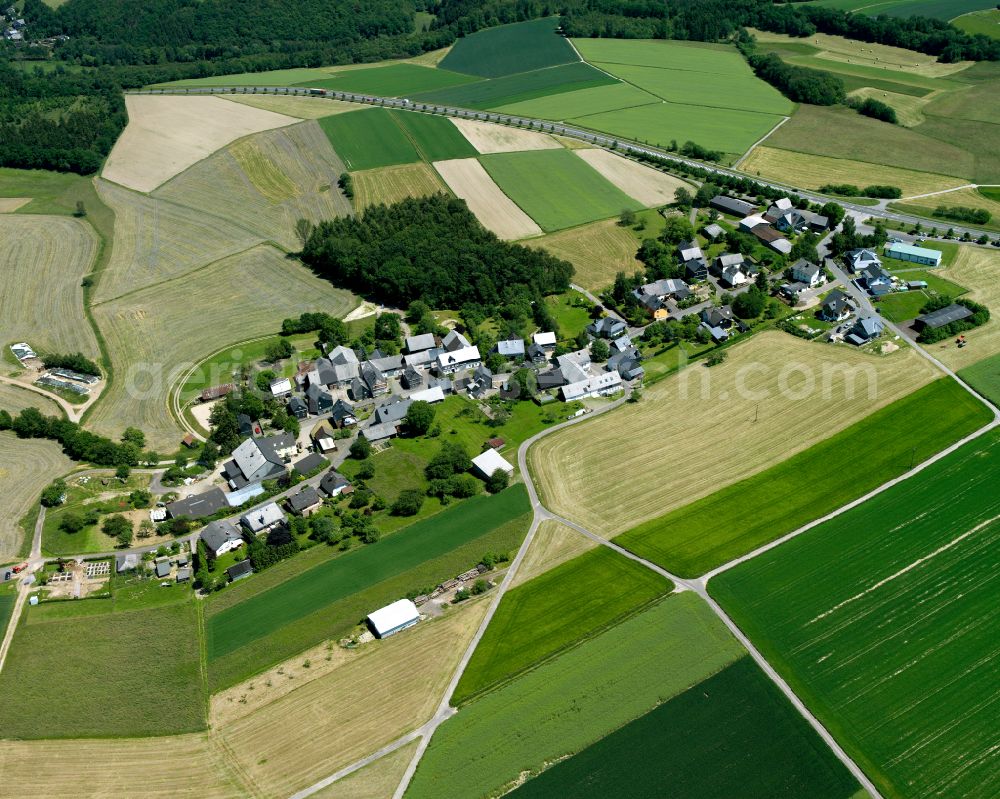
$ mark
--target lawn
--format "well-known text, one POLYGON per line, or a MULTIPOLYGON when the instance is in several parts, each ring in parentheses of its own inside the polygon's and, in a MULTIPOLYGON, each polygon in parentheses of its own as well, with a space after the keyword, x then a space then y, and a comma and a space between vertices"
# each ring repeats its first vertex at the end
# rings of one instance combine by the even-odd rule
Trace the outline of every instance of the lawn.
POLYGON ((743 630, 871 778, 885 797, 992 797, 998 774, 994 753, 998 743, 995 704, 1000 687, 996 665, 1000 612, 996 600, 1000 568, 1000 494, 996 490, 1000 464, 1000 441, 994 433, 968 445, 882 495, 713 580, 709 588, 743 630))
MULTIPOLYGON (((0 727, 8 738, 50 738, 119 737, 176 734, 205 728, 206 697, 200 663, 198 621, 192 593, 186 592, 185 601, 145 610, 47 618, 46 603, 29 608, 15 635, 0 680, 0 693, 20 700, 0 704, 0 727)), ((81 600, 74 605, 109 600, 81 600)))
POLYGON ((991 420, 990 412, 952 380, 946 378, 935 381, 773 467, 668 514, 642 524, 615 538, 615 542, 680 574, 692 577, 703 573, 822 516, 897 476, 991 420), (864 470, 852 469, 849 464, 864 462, 864 470))
POLYGON ((419 161, 420 157, 411 141, 393 119, 387 109, 376 108, 363 110, 322 118, 318 121, 333 147, 350 171, 361 170, 419 161))
POLYGON ((958 372, 959 376, 977 391, 995 404, 1000 404, 1000 353, 987 358, 963 369, 958 372))
POLYGON ((224 609, 216 611, 210 602, 206 610, 207 650, 213 690, 238 681, 309 646, 349 630, 368 612, 412 591, 421 591, 476 564, 487 551, 509 552, 519 544, 527 526, 520 521, 529 508, 524 486, 515 486, 498 495, 474 497, 449 510, 383 539, 322 563, 235 604, 227 600, 224 609))
POLYGON ((476 150, 454 125, 449 118, 416 112, 396 111, 389 111, 392 117, 412 141, 423 159, 429 162, 448 159, 474 157, 478 155, 476 150))
POLYGON ((654 572, 601 545, 513 589, 506 594, 472 657, 452 697, 452 704, 464 704, 477 695, 613 625, 673 589, 671 583, 654 572))
POLYGON ((560 341, 571 342, 592 322, 590 312, 593 305, 588 299, 578 292, 572 290, 563 294, 547 296, 544 301, 558 329, 558 336, 560 341))
POLYGON ((913 319, 920 314, 920 309, 929 301, 929 295, 923 290, 896 292, 880 299, 877 303, 878 312, 890 321, 898 323, 913 319))
POLYGON ((440 64, 440 69, 490 78, 525 72, 578 61, 578 57, 568 41, 555 33, 560 21, 558 17, 546 17, 537 20, 489 28, 460 38, 440 64))
POLYGON ((859 785, 823 741, 749 657, 745 657, 570 758, 556 764, 512 793, 512 799, 606 799, 627 784, 629 799, 658 799, 665 796, 682 796, 686 799, 730 799, 734 797, 849 799, 859 791, 859 785))
POLYGON ((556 256, 571 262, 575 270, 573 282, 593 292, 600 291, 612 284, 617 273, 621 271, 631 275, 643 268, 635 256, 640 244, 629 229, 621 227, 614 218, 592 223, 585 226, 553 233, 530 242, 529 246, 542 248, 556 256))
POLYGON ((415 95, 413 99, 418 101, 479 109, 490 109, 557 94, 608 85, 620 85, 618 80, 582 61, 549 68, 509 75, 460 86, 415 95))
POLYGON ((623 209, 638 210, 643 206, 617 188, 569 150, 540 150, 517 153, 506 153, 481 156, 480 160, 486 170, 503 191, 544 230, 552 231, 618 215, 623 209))
POLYGON ((436 799, 442 796, 493 796, 520 776, 537 771, 558 758, 581 750, 739 658, 743 651, 708 608, 695 594, 674 595, 471 703, 438 728, 405 795, 409 799, 436 799))
POLYGON ((337 91, 388 97, 405 97, 414 93, 431 91, 473 82, 475 78, 435 68, 406 63, 385 66, 346 70, 329 74, 323 77, 313 76, 294 85, 321 88, 337 91))

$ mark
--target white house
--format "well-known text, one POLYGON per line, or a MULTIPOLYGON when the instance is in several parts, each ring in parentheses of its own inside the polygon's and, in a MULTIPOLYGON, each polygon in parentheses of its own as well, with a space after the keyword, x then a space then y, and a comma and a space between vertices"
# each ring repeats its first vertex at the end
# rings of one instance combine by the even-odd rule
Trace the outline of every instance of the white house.
POLYGON ((465 368, 474 368, 481 363, 481 356, 477 346, 472 345, 455 350, 441 353, 438 357, 436 367, 440 374, 449 374, 465 368))
POLYGON ((556 333, 552 332, 538 332, 532 335, 532 339, 533 343, 545 349, 554 349, 557 343, 556 333))
POLYGON ((239 532, 229 521, 219 520, 211 523, 202 530, 200 537, 209 552, 217 558, 243 545, 243 539, 239 532))
POLYGON ((762 214, 752 214, 740 220, 739 225, 739 229, 744 232, 751 232, 753 228, 759 225, 766 225, 767 223, 762 214))
POLYGON ((475 472, 484 479, 488 479, 495 471, 500 470, 512 475, 515 468, 494 449, 490 448, 471 460, 475 472))
POLYGON ((274 397, 282 397, 291 394, 292 390, 291 380, 288 378, 279 378, 270 382, 269 387, 271 392, 274 397))
POLYGON ((791 266, 791 273, 793 279, 806 285, 810 288, 814 288, 825 283, 825 276, 822 270, 819 266, 804 259, 800 259, 791 266))
POLYGON ((419 621, 419 613, 414 603, 408 599, 400 599, 368 615, 367 622, 370 628, 376 637, 383 639, 414 625, 419 621))
POLYGON ((409 399, 414 402, 421 401, 432 403, 442 402, 444 399, 444 393, 439 385, 434 387, 416 391, 409 395, 409 399))
POLYGON ((579 382, 571 383, 564 386, 560 389, 563 396, 563 400, 567 402, 586 398, 611 395, 622 388, 622 379, 619 373, 615 372, 606 372, 579 382))

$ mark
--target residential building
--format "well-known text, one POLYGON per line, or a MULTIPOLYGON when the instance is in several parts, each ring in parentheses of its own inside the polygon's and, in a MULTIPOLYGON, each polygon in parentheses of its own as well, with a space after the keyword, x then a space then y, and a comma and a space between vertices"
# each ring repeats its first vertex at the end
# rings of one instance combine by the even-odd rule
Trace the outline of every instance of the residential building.
POLYGON ((210 523, 200 532, 200 538, 208 551, 213 557, 217 558, 243 545, 244 541, 241 534, 233 524, 225 520, 219 520, 210 523))
POLYGON ((388 383, 382 372, 376 367, 372 361, 368 361, 360 365, 359 374, 359 378, 365 389, 368 396, 374 398, 383 395, 388 392, 388 383))
POLYGON ((731 306, 725 306, 704 308, 700 313, 701 320, 707 325, 711 327, 717 327, 727 329, 733 325, 734 317, 731 306))
POLYGON ((354 425, 358 422, 353 407, 349 403, 342 399, 338 399, 334 404, 330 412, 330 417, 333 422, 338 428, 342 428, 354 425))
POLYGON ((481 356, 477 346, 468 346, 458 349, 449 350, 439 355, 436 368, 440 375, 451 374, 460 370, 474 368, 481 364, 481 356))
POLYGON ((774 226, 779 230, 785 233, 798 234, 806 230, 809 226, 813 214, 793 209, 780 214, 774 222, 774 226))
POLYGON ((609 339, 616 339, 627 333, 627 325, 621 320, 610 316, 606 316, 593 322, 587 327, 587 331, 594 336, 609 339))
POLYGON ((873 250, 861 248, 849 251, 845 254, 845 259, 851 271, 857 273, 872 265, 881 268, 882 264, 877 254, 873 250))
POLYGON ((533 334, 532 337, 533 344, 540 346, 547 351, 555 349, 557 342, 556 333, 549 331, 541 331, 533 334))
POLYGON ((690 282, 695 282, 707 280, 709 273, 709 265, 704 261, 691 261, 684 264, 685 275, 685 279, 690 282))
POLYGON ((489 448, 476 457, 472 458, 473 470, 484 480, 489 478, 494 472, 500 470, 512 475, 514 467, 493 448, 489 448))
POLYGON ((327 459, 320 454, 315 452, 307 455, 295 463, 292 470, 298 475, 303 477, 314 473, 329 463, 327 459))
POLYGON ((821 267, 804 259, 799 259, 792 265, 790 269, 793 279, 805 284, 809 288, 815 288, 821 285, 825 282, 825 275, 821 267))
POLYGON ((870 317, 860 318, 851 328, 845 338, 846 341, 859 346, 879 337, 884 330, 884 322, 878 317, 872 316, 870 317))
POLYGON ((290 378, 279 378, 270 382, 269 387, 271 393, 275 398, 286 397, 292 392, 292 386, 290 378))
POLYGON ((756 227, 768 227, 768 223, 762 214, 752 214, 740 220, 738 227, 740 231, 748 233, 753 232, 756 227))
POLYGON ((171 502, 165 507, 171 518, 179 518, 200 519, 214 514, 228 507, 225 493, 219 487, 214 487, 203 493, 171 502))
POLYGON ((820 313, 821 318, 827 321, 838 322, 846 320, 853 312, 854 308, 847 294, 839 289, 836 289, 829 294, 823 302, 821 306, 820 313))
POLYGON ((289 414, 300 420, 304 419, 308 416, 309 408, 306 402, 301 398, 293 395, 287 402, 286 407, 289 414))
POLYGON ((328 497, 337 497, 351 487, 350 482, 342 475, 331 469, 322 479, 320 483, 319 490, 328 497))
POLYGON ((316 424, 310 432, 310 438, 316 451, 321 454, 332 452, 336 450, 335 435, 331 425, 324 421, 316 424))
POLYGON ((251 511, 245 515, 240 520, 241 524, 253 534, 258 534, 269 529, 277 524, 286 520, 286 518, 284 514, 276 503, 272 502, 260 508, 251 511))
POLYGON ((401 383, 402 387, 408 390, 412 390, 420 387, 423 383, 424 378, 418 370, 412 366, 407 366, 404 371, 401 377, 401 383))
POLYGON ((321 415, 330 412, 334 404, 333 398, 329 391, 319 385, 310 385, 306 390, 305 395, 309 413, 313 415, 321 415))
POLYGON ((506 358, 523 358, 525 355, 525 345, 523 339, 507 339, 509 340, 497 341, 496 348, 497 353, 506 358))
POLYGON ((719 326, 711 325, 703 321, 699 327, 706 330, 709 334, 714 343, 721 343, 728 340, 730 333, 728 329, 719 326))
POLYGON ((954 303, 946 307, 917 317, 914 326, 917 330, 930 329, 937 329, 944 326, 973 316, 973 311, 964 305, 954 303))
POLYGON ((556 359, 559 369, 568 383, 580 382, 588 378, 590 374, 591 361, 589 349, 583 349, 556 357, 556 359))
POLYGON ((429 333, 406 337, 405 342, 406 351, 411 354, 431 349, 436 346, 436 341, 434 335, 429 333))
POLYGON ((223 474, 232 489, 236 490, 255 482, 282 477, 286 473, 285 464, 297 451, 297 442, 292 434, 284 433, 280 435, 262 438, 252 437, 242 442, 232 454, 233 458, 224 465, 223 474))
POLYGON ((687 242, 681 242, 678 246, 678 259, 682 263, 692 260, 703 260, 704 256, 700 247, 696 241, 692 240, 687 242))
POLYGON ((892 291, 893 285, 891 275, 880 266, 882 265, 870 264, 859 272, 859 280, 863 282, 866 289, 872 296, 879 297, 884 296, 892 291))
POLYGON ((367 624, 375 636, 380 639, 386 638, 418 623, 420 618, 418 610, 412 601, 408 599, 401 599, 367 615, 367 624))
POLYGON ((622 389, 622 380, 621 375, 617 372, 608 372, 563 386, 560 390, 564 401, 570 401, 587 398, 610 395, 622 389))
POLYGON ((359 435, 371 442, 382 441, 397 435, 397 423, 387 422, 382 424, 370 424, 365 428, 359 431, 359 435))
POLYGON ((467 338, 455 330, 451 330, 442 341, 442 347, 447 352, 453 352, 469 348, 471 345, 467 338))
POLYGON ((940 251, 902 243, 890 243, 885 245, 884 250, 885 255, 896 259, 934 267, 939 267, 943 255, 940 251))
POLYGON ((548 359, 548 354, 545 348, 533 342, 526 350, 528 358, 536 365, 543 365, 548 359))
POLYGON ((287 501, 289 510, 296 515, 307 517, 313 514, 322 507, 322 499, 316 490, 309 485, 297 493, 289 497, 287 501))
POLYGON ((753 211, 755 206, 749 202, 721 195, 717 195, 710 200, 710 207, 721 212, 732 216, 745 217, 753 211))
POLYGON ((403 356, 397 355, 372 357, 369 362, 386 378, 398 377, 402 374, 406 364, 404 363, 403 356))

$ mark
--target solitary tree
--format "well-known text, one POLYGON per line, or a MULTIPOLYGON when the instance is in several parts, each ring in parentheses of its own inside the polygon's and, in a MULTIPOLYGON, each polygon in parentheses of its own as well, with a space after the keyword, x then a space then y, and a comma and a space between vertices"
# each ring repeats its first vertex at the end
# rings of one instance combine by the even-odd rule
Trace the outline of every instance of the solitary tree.
POLYGON ((418 400, 411 403, 405 418, 407 428, 412 435, 416 436, 425 435, 432 425, 435 415, 435 409, 429 402, 418 400))
POLYGON ((102 524, 102 532, 110 537, 116 538, 119 545, 123 547, 127 547, 132 543, 133 535, 133 523, 123 516, 118 514, 114 514, 107 517, 102 524))

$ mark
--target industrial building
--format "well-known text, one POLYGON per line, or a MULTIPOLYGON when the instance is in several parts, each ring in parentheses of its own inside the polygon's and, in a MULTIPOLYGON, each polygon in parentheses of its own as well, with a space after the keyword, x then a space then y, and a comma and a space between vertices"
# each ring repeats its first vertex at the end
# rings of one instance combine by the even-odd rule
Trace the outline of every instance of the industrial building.
POLYGON ((368 615, 367 620, 368 625, 375 636, 381 639, 385 638, 414 625, 419 621, 419 613, 414 603, 408 599, 400 599, 368 615))

